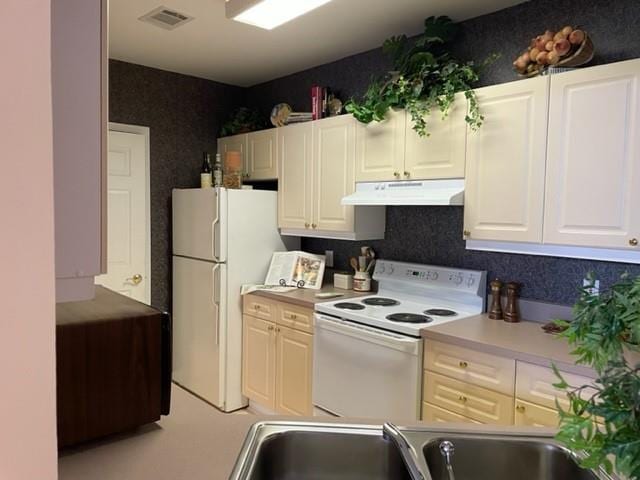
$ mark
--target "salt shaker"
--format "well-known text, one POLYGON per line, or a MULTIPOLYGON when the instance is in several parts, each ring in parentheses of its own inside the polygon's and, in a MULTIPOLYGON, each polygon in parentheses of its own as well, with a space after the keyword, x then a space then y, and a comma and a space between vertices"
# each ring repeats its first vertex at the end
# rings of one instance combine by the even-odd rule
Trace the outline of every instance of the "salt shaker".
POLYGON ((503 313, 501 301, 501 291, 503 284, 498 278, 490 282, 491 294, 492 299, 489 314, 489 319, 495 319, 499 320, 504 318, 503 313))
POLYGON ((520 284, 516 282, 510 282, 506 284, 507 294, 507 303, 504 312, 504 321, 512 323, 516 323, 520 321, 520 315, 518 309, 517 300, 520 287, 520 284))

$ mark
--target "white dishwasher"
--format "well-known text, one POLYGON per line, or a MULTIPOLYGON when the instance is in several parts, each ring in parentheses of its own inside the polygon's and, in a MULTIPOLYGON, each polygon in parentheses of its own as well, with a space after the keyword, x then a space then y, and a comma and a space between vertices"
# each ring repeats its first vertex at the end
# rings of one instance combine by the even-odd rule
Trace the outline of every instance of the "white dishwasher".
POLYGON ((422 362, 422 340, 316 313, 315 318, 313 396, 314 405, 338 416, 402 420, 420 420, 422 362))

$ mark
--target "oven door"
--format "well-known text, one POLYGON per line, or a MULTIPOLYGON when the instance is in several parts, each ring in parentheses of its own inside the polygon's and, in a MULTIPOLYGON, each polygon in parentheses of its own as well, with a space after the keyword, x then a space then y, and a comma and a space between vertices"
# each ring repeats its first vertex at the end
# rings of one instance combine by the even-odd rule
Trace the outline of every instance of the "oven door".
POLYGON ((314 405, 339 416, 399 420, 419 420, 420 412, 422 361, 422 340, 346 321, 316 313, 315 318, 313 399, 314 405))

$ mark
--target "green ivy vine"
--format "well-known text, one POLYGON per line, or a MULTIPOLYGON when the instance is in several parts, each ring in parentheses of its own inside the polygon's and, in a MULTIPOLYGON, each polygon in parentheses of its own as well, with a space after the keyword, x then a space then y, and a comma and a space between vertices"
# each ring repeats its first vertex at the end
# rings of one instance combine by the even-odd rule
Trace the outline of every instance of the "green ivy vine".
POLYGON ((447 16, 428 17, 424 23, 424 32, 411 43, 405 35, 391 37, 382 44, 383 52, 389 56, 393 63, 393 70, 383 77, 372 81, 361 100, 351 99, 345 106, 347 112, 352 113, 356 119, 364 123, 384 120, 389 109, 407 109, 413 122, 413 129, 421 136, 428 135, 427 119, 433 109, 437 108, 445 119, 453 104, 456 93, 463 92, 468 102, 468 111, 464 120, 475 130, 481 126, 484 118, 480 112, 476 95, 472 88, 479 78, 479 72, 483 66, 497 58, 494 54, 479 66, 472 61, 464 62, 457 59, 450 53, 449 48, 456 37, 460 27, 447 16))

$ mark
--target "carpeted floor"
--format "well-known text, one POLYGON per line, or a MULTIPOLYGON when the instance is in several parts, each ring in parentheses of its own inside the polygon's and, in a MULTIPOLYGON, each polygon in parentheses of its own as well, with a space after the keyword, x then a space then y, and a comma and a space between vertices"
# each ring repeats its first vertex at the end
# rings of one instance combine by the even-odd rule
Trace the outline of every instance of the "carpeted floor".
POLYGON ((59 459, 59 480, 215 480, 228 478, 249 426, 259 418, 244 414, 225 414, 182 389, 174 385, 172 392, 172 413, 157 423, 146 426, 128 434, 120 435, 62 452, 59 459))

